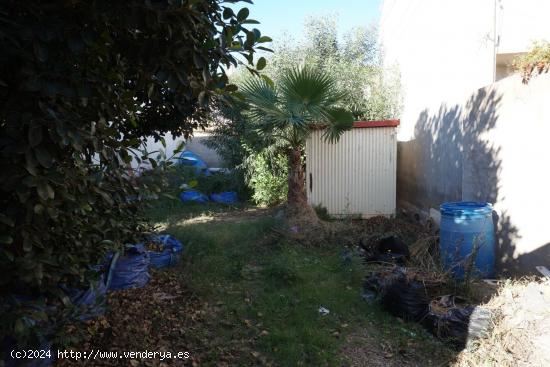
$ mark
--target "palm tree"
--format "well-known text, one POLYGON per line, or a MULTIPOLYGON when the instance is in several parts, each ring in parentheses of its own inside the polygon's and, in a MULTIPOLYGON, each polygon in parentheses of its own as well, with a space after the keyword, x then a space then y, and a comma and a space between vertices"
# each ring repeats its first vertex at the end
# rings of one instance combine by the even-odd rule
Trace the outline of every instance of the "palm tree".
POLYGON ((305 67, 300 69, 292 69, 284 72, 277 86, 261 78, 255 77, 247 80, 241 88, 242 93, 249 104, 249 116, 260 135, 269 144, 276 144, 282 147, 288 158, 289 165, 288 192, 287 203, 291 206, 307 206, 307 199, 304 187, 304 172, 301 157, 306 140, 313 129, 324 129, 323 137, 326 141, 333 142, 337 141, 344 132, 351 128, 354 120, 352 113, 338 106, 345 95, 337 90, 334 80, 319 71, 305 67))

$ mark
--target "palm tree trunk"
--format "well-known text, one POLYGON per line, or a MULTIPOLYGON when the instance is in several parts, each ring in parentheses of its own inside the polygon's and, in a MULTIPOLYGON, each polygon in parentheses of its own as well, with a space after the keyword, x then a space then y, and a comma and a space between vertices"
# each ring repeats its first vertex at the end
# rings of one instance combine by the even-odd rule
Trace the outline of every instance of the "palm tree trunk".
POLYGON ((301 160, 301 147, 294 147, 289 154, 289 166, 288 189, 287 203, 291 206, 307 206, 307 199, 305 189, 304 172, 301 160))

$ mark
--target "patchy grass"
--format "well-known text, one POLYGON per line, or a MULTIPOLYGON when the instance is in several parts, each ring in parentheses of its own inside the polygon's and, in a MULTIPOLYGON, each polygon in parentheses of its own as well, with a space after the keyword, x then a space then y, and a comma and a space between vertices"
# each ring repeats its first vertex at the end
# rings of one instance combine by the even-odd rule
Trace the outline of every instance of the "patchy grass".
POLYGON ((212 202, 202 203, 188 202, 190 203, 183 203, 173 194, 174 198, 164 197, 149 203, 149 207, 147 211, 147 216, 153 222, 171 224, 182 219, 186 219, 204 215, 209 215, 233 211, 240 209, 246 208, 247 206, 243 204, 231 205, 224 205, 212 202))
POLYGON ((357 258, 344 262, 341 248, 328 246, 317 248, 289 245, 272 233, 271 229, 279 224, 273 216, 241 215, 247 207, 230 208, 212 204, 203 205, 175 203, 162 200, 148 212, 153 219, 164 224, 165 231, 180 239, 185 245, 184 262, 178 271, 182 281, 200 300, 217 306, 216 321, 203 325, 209 329, 209 335, 216 335, 216 345, 204 345, 200 361, 204 363, 217 363, 228 359, 227 353, 233 356, 232 362, 241 365, 256 363, 290 366, 303 365, 445 365, 451 358, 452 352, 416 325, 402 322, 360 299, 365 269, 357 258), (217 216, 230 214, 235 211, 239 221, 215 221, 217 216), (319 313, 319 307, 326 307, 331 312, 324 316, 319 313), (194 217, 204 217, 208 220, 196 222, 185 220, 194 217), (232 349, 229 353, 226 348, 230 343, 232 349))

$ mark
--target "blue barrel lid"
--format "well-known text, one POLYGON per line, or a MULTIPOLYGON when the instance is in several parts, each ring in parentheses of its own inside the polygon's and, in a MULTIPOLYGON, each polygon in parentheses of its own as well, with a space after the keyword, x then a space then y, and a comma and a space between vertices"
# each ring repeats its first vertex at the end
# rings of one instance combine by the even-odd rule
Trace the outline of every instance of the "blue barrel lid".
POLYGON ((493 209, 492 204, 485 202, 450 202, 444 203, 440 206, 440 211, 442 215, 450 216, 455 217, 464 217, 468 218, 485 217, 492 214, 493 209))

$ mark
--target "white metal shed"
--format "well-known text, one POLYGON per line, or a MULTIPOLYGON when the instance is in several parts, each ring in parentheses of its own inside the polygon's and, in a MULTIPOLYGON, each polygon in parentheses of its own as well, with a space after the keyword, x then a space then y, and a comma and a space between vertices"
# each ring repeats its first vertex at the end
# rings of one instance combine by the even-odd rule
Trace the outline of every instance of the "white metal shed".
POLYGON ((306 178, 308 202, 312 205, 320 205, 327 208, 329 214, 335 216, 354 216, 359 215, 364 218, 381 215, 390 216, 395 214, 396 200, 396 157, 397 153, 396 132, 400 120, 386 120, 382 121, 363 121, 354 123, 354 128, 344 133, 338 142, 333 144, 326 142, 322 139, 322 131, 314 131, 306 143, 306 178))

